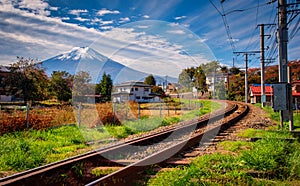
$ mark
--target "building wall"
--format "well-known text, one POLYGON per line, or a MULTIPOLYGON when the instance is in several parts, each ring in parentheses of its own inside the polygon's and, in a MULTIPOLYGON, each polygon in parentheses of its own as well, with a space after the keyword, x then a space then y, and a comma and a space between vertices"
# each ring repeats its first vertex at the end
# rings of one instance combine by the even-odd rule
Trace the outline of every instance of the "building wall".
POLYGON ((118 101, 120 102, 127 101, 146 102, 150 102, 157 101, 157 99, 153 98, 154 99, 150 99, 149 95, 151 92, 151 88, 149 85, 148 87, 132 85, 128 85, 128 87, 124 86, 120 87, 117 87, 117 93, 122 93, 122 94, 114 96, 114 101, 118 101), (128 93, 128 95, 125 94, 128 93))
POLYGON ((227 81, 227 75, 225 74, 218 74, 212 75, 214 74, 210 74, 206 76, 206 83, 208 86, 208 92, 212 92, 215 91, 215 88, 218 83, 223 80, 225 84, 227 81))

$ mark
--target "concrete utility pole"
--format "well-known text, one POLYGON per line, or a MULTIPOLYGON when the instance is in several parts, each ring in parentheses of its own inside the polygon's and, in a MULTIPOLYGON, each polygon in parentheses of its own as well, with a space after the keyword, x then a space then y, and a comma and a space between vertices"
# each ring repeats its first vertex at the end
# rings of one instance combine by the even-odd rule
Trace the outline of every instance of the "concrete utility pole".
POLYGON ((265 38, 264 31, 264 27, 265 25, 263 24, 258 25, 260 26, 260 48, 261 64, 261 104, 263 108, 266 101, 265 88, 265 69, 264 65, 265 67, 264 61, 265 63, 264 49, 265 51, 264 44, 264 36, 265 38))
POLYGON ((244 54, 245 60, 245 103, 248 103, 248 53, 246 53, 244 54))
POLYGON ((261 51, 252 51, 248 52, 234 52, 234 54, 244 54, 245 64, 245 103, 248 103, 248 55, 252 55, 256 53, 258 53, 261 51))
POLYGON ((265 35, 264 31, 264 27, 267 26, 276 25, 274 24, 260 24, 257 26, 260 26, 260 49, 261 67, 261 99, 262 107, 264 107, 266 102, 265 84, 265 56, 264 51, 265 53, 264 38, 265 36, 269 36, 270 37, 272 35, 265 35))
MULTIPOLYGON (((287 19, 287 4, 286 0, 278 0, 278 53, 279 73, 279 82, 288 83, 288 66, 287 47, 288 40, 287 19)), ((286 92, 288 99, 288 112, 289 118, 288 116, 289 124, 289 128, 291 132, 293 129, 293 112, 291 103, 292 95, 291 91, 288 87, 288 89, 286 92)), ((281 110, 280 113, 280 123, 282 127, 283 125, 283 121, 285 120, 284 115, 285 110, 281 110)))

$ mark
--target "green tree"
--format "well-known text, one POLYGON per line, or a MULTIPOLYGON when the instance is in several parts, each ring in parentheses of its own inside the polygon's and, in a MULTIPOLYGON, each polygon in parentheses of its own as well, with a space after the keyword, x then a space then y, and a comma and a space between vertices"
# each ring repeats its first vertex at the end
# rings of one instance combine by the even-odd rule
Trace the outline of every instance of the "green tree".
POLYGON ((183 92, 189 91, 193 91, 192 90, 193 83, 192 80, 190 76, 186 70, 183 70, 179 75, 178 79, 178 83, 182 86, 184 91, 183 92))
POLYGON ((239 68, 235 67, 233 67, 229 69, 229 72, 232 74, 236 75, 240 73, 241 72, 239 68))
POLYGON ((204 74, 210 74, 215 73, 221 69, 221 67, 218 61, 211 61, 213 62, 206 63, 201 65, 202 70, 206 73, 204 74))
POLYGON ((83 71, 79 71, 76 75, 75 73, 73 84, 73 96, 77 97, 77 96, 81 97, 89 94, 92 94, 93 91, 90 83, 91 79, 91 78, 88 72, 83 71))
POLYGON ((151 89, 151 92, 157 94, 161 96, 159 97, 165 97, 165 93, 161 87, 157 86, 153 86, 151 89))
POLYGON ((17 62, 12 64, 9 68, 11 73, 6 80, 6 84, 10 93, 13 95, 21 97, 24 99, 24 102, 31 101, 35 101, 44 100, 48 98, 48 94, 47 87, 49 81, 44 69, 40 65, 41 63, 36 60, 30 59, 26 59, 22 57, 17 57, 17 62))
POLYGON ((244 73, 241 72, 238 74, 230 76, 229 87, 230 85, 230 91, 228 95, 228 99, 230 100, 243 101, 245 96, 245 82, 244 73))
POLYGON ((225 100, 226 98, 226 90, 225 83, 222 79, 217 85, 216 88, 216 92, 217 98, 221 100, 225 100))
POLYGON ((203 91, 203 92, 207 91, 206 84, 206 76, 201 66, 197 66, 199 67, 193 67, 185 69, 179 74, 179 83, 186 88, 185 89, 185 90, 190 91, 193 86, 198 90, 203 91))
POLYGON ((198 90, 202 92, 206 92, 207 91, 206 82, 206 76, 202 68, 200 66, 195 69, 193 80, 194 86, 194 87, 198 90))
POLYGON ((95 89, 95 93, 97 94, 101 94, 103 102, 104 101, 111 101, 111 95, 113 86, 113 82, 110 75, 105 73, 104 73, 101 80, 99 84, 96 85, 95 89))
POLYGON ((156 85, 156 81, 153 75, 151 74, 145 78, 144 83, 146 84, 155 86, 156 85))
POLYGON ((69 72, 63 71, 53 71, 53 72, 50 79, 50 89, 52 93, 56 98, 59 101, 69 101, 72 97, 72 88, 73 76, 68 73, 69 72))

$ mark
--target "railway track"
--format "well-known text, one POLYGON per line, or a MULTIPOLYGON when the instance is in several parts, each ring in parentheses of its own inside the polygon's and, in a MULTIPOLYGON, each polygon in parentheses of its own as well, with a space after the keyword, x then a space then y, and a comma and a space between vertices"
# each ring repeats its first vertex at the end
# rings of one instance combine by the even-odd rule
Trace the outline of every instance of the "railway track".
POLYGON ((43 166, 0 179, 0 185, 123 185, 132 183, 137 177, 137 173, 141 172, 150 166, 157 163, 165 163, 175 156, 187 149, 200 143, 204 145, 213 139, 219 132, 224 130, 242 117, 247 114, 248 108, 240 103, 228 103, 225 110, 221 109, 217 111, 199 118, 191 120, 187 122, 182 122, 176 126, 163 131, 109 146, 61 161, 43 166), (94 176, 91 172, 96 167, 106 170, 110 169, 116 171, 110 174, 94 176), (140 153, 144 155, 136 156, 140 153), (150 148, 151 153, 148 153, 150 148))

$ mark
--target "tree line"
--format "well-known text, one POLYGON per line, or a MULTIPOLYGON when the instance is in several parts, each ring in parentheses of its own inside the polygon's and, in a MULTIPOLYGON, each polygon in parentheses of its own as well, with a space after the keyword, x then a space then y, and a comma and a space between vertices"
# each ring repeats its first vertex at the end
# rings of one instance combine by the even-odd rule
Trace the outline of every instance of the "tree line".
MULTIPOLYGON (((208 86, 206 83, 206 77, 210 74, 223 74, 224 79, 228 79, 226 83, 222 80, 216 85, 215 90, 216 98, 220 99, 224 99, 240 101, 244 101, 245 97, 245 71, 241 70, 240 68, 223 66, 217 61, 212 61, 212 62, 201 65, 197 67, 192 67, 184 69, 180 74, 178 80, 182 87, 181 91, 186 92, 192 90, 192 87, 195 87, 198 91, 202 91, 207 92, 208 86)), ((271 66, 265 67, 265 84, 279 83, 279 74, 278 65, 271 66)), ((253 84, 261 84, 261 72, 260 68, 248 68, 248 86, 251 86, 253 84)), ((291 69, 291 78, 292 82, 299 81, 300 79, 300 60, 291 60, 288 64, 291 69)))
POLYGON ((32 101, 33 102, 54 99, 58 100, 60 102, 70 102, 73 96, 85 96, 85 94, 90 93, 101 95, 101 101, 107 101, 111 100, 111 94, 113 83, 110 75, 105 73, 104 73, 100 82, 95 85, 91 84, 91 78, 88 72, 81 71, 73 75, 65 71, 53 71, 50 77, 47 76, 45 69, 41 67, 41 63, 33 59, 26 59, 22 57, 18 57, 16 63, 14 63, 8 68, 10 72, 7 77, 1 79, 5 82, 1 82, 2 87, 8 95, 13 95, 24 100, 24 102, 32 101))

